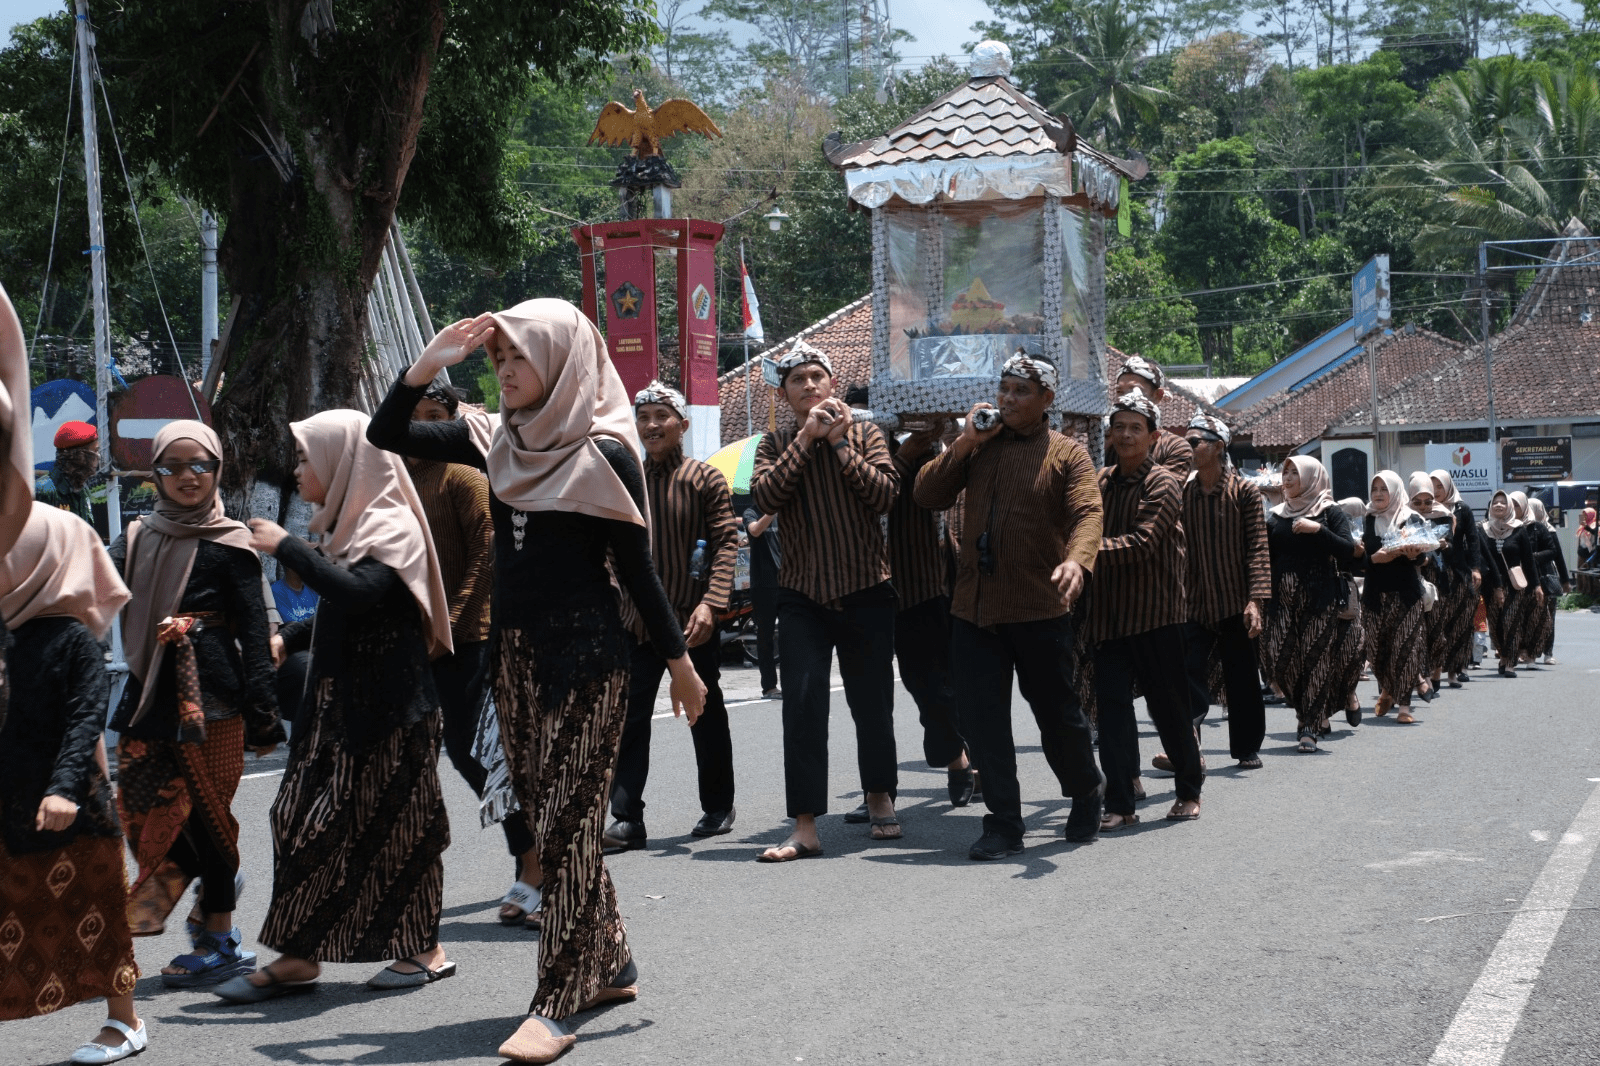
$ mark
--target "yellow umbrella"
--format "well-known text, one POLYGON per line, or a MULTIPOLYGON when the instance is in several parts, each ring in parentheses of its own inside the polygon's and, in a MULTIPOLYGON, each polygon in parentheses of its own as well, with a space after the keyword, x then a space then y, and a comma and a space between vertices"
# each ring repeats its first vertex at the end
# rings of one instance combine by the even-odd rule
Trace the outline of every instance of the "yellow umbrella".
POLYGON ((763 434, 757 434, 726 446, 713 454, 706 460, 708 464, 722 472, 728 480, 731 491, 736 494, 749 494, 756 449, 763 434))

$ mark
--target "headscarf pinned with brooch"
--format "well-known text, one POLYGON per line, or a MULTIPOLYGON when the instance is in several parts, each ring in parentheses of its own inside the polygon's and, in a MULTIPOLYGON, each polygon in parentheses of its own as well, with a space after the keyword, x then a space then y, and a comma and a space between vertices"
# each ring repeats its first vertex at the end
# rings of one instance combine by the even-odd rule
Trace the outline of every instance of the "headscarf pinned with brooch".
POLYGON ((632 408, 599 330, 577 307, 563 300, 541 297, 493 314, 498 342, 510 347, 509 357, 528 361, 545 388, 541 402, 514 410, 502 408, 498 425, 487 412, 467 411, 465 416, 475 444, 486 455, 488 480, 496 497, 517 512, 562 511, 646 525, 646 518, 598 446, 598 440, 609 437, 622 444, 643 467, 632 408))
POLYGON ((1331 481, 1323 464, 1310 456, 1290 456, 1285 460, 1284 467, 1293 467, 1299 479, 1300 491, 1291 497, 1285 493, 1284 501, 1272 507, 1272 513, 1280 517, 1292 519, 1303 517, 1313 518, 1336 504, 1331 492, 1331 481))
POLYGON ((1126 358, 1118 372, 1117 378, 1127 374, 1135 375, 1146 380, 1154 387, 1158 389, 1163 388, 1164 374, 1160 366, 1138 355, 1134 355, 1126 358))
POLYGON ((4 288, 0 285, 0 559, 7 554, 31 517, 34 479, 32 444, 30 382, 26 348, 22 328, 4 288))
POLYGON ((1494 539, 1503 540, 1522 524, 1516 513, 1515 505, 1510 494, 1501 488, 1492 493, 1486 512, 1486 519, 1480 526, 1494 539), (1494 500, 1498 497, 1506 499, 1508 515, 1505 519, 1496 518, 1493 513, 1494 500))
MULTIPOLYGON (((1433 476, 1426 472, 1419 471, 1413 473, 1408 480, 1409 500, 1414 501, 1417 496, 1426 493, 1434 500, 1425 514, 1420 511, 1416 512, 1428 518, 1450 518, 1452 514, 1451 510, 1442 504, 1434 494, 1433 476)), ((1415 509, 1414 502, 1410 505, 1415 509)))
POLYGON ((1452 509, 1463 502, 1453 478, 1447 470, 1441 468, 1430 471, 1429 476, 1446 490, 1442 496, 1435 494, 1436 502, 1448 509, 1452 509))
POLYGON ((1034 381, 1052 392, 1057 390, 1059 379, 1058 369, 1048 361, 1041 358, 1031 356, 1019 349, 1001 367, 1001 377, 1010 376, 1034 381))
POLYGON ((1400 530, 1416 512, 1411 508, 1405 485, 1398 474, 1391 470, 1381 470, 1372 479, 1383 482, 1388 494, 1388 505, 1380 511, 1369 505, 1367 513, 1375 518, 1374 531, 1381 537, 1400 530))
POLYGON ((330 410, 291 424, 290 429, 325 491, 324 501, 311 517, 309 531, 322 534, 321 552, 334 564, 347 568, 369 557, 395 570, 419 605, 430 659, 453 651, 448 600, 443 587, 440 565, 421 501, 399 455, 376 448, 365 439, 369 416, 354 410, 330 410))
POLYGON ((0 561, 0 616, 9 630, 35 618, 63 616, 80 620, 97 639, 104 639, 117 613, 131 596, 94 529, 73 513, 39 502, 32 503, 28 522, 10 551, 0 561))
MULTIPOLYGON (((259 563, 259 558, 250 548, 250 530, 242 523, 226 517, 218 490, 223 470, 218 466, 210 497, 192 507, 184 507, 164 495, 162 478, 156 477, 158 496, 153 513, 136 521, 127 532, 124 569, 133 596, 125 615, 123 636, 130 673, 141 681, 143 688, 131 722, 139 723, 148 713, 167 646, 185 640, 188 626, 180 623, 177 632, 162 627, 178 613, 201 539, 242 549, 259 563)), ((158 461, 168 447, 180 440, 193 440, 218 464, 223 459, 221 439, 211 427, 195 420, 176 420, 161 427, 152 443, 152 456, 158 461)), ((179 694, 185 739, 195 742, 203 739, 203 719, 195 699, 185 699, 179 694)))
POLYGON ((681 419, 688 418, 688 405, 683 394, 658 380, 652 380, 646 387, 635 395, 633 405, 635 409, 648 404, 657 404, 669 407, 681 419))
POLYGON ((1143 415, 1151 424, 1151 429, 1161 429, 1161 417, 1159 407, 1141 392, 1134 390, 1119 396, 1112 404, 1113 415, 1119 411, 1132 411, 1143 415))

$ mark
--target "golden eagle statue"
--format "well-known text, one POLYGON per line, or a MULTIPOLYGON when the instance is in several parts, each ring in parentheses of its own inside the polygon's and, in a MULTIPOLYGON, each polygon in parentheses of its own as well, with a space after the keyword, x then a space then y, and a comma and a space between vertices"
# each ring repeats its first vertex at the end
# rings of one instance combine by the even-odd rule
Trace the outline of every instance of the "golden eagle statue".
POLYGON ((722 136, 720 129, 697 105, 687 100, 675 98, 664 101, 658 108, 650 109, 641 90, 633 90, 634 109, 629 109, 614 100, 606 104, 588 141, 591 145, 597 142, 610 147, 630 145, 636 158, 661 156, 661 140, 682 133, 699 133, 709 138, 722 136))

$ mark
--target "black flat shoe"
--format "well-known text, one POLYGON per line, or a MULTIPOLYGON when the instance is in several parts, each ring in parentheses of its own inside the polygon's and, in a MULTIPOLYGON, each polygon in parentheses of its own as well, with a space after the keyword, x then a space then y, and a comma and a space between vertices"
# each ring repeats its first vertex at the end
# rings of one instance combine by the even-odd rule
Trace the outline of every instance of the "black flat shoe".
POLYGON ((736 812, 732 807, 724 811, 716 811, 706 812, 691 830, 692 836, 701 838, 727 834, 732 830, 735 820, 736 812))
POLYGON ((1103 778, 1100 786, 1088 795, 1073 798, 1070 814, 1063 828, 1063 835, 1066 841, 1074 843, 1090 843, 1098 836, 1103 815, 1105 785, 1103 778))
POLYGON ((646 826, 641 822, 634 822, 617 819, 604 832, 602 838, 602 851, 623 851, 641 849, 647 846, 646 826))
POLYGON ((1021 840, 1012 841, 998 835, 985 833, 969 850, 969 859, 976 861, 989 861, 996 860, 1020 853, 1025 849, 1021 840))
POLYGON ((959 769, 951 769, 947 771, 947 789, 951 805, 958 808, 968 806, 973 797, 974 787, 974 773, 970 765, 959 769))
POLYGON ((846 813, 843 817, 843 821, 848 824, 865 824, 869 822, 871 817, 867 804, 864 802, 856 808, 846 813))

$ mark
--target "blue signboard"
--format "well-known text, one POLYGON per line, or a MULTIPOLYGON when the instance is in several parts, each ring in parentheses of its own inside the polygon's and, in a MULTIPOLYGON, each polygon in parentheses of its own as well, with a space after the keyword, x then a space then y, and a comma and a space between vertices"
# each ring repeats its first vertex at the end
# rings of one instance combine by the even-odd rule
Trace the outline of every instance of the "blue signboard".
POLYGON ((1381 254, 1376 256, 1356 273, 1353 284, 1353 313, 1356 339, 1360 341, 1377 332, 1390 326, 1392 322, 1389 255, 1381 254))
POLYGON ((54 437, 60 426, 69 421, 82 421, 96 426, 96 399, 93 390, 83 382, 66 379, 43 382, 31 390, 31 423, 35 469, 47 471, 53 470, 55 459, 54 437))

